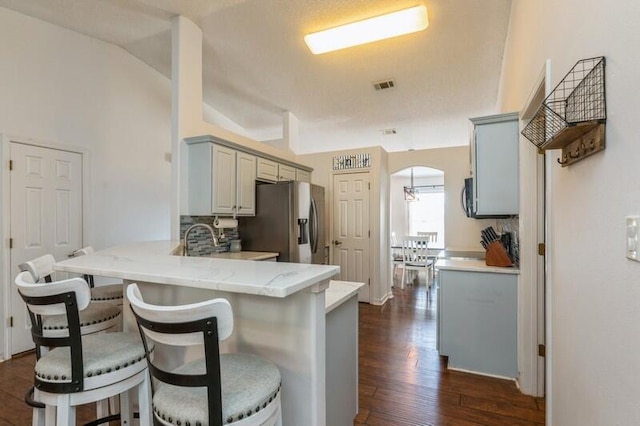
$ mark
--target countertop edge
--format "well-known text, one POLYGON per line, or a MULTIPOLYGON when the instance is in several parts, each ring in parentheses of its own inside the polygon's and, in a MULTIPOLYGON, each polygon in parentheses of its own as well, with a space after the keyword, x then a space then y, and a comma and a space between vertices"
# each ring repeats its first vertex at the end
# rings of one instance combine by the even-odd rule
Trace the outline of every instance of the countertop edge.
POLYGON ((435 263, 435 268, 439 270, 464 271, 472 272, 491 273, 495 273, 519 275, 520 271, 518 267, 509 267, 487 266, 484 260, 462 260, 440 259, 435 263))
POLYGON ((347 300, 357 294, 361 287, 366 283, 331 280, 328 288, 325 292, 325 313, 327 314, 341 305, 347 300))
POLYGON ((163 285, 171 285, 280 298, 284 298, 303 290, 323 281, 327 281, 339 273, 339 267, 331 265, 298 264, 271 262, 257 262, 250 260, 220 259, 205 257, 188 257, 176 256, 172 254, 180 242, 164 240, 128 244, 99 251, 93 254, 64 260, 55 263, 54 268, 60 271, 116 278, 131 281, 151 282, 163 285), (246 277, 237 278, 238 262, 249 262, 256 278, 246 277), (275 283, 284 281, 279 287, 275 283))

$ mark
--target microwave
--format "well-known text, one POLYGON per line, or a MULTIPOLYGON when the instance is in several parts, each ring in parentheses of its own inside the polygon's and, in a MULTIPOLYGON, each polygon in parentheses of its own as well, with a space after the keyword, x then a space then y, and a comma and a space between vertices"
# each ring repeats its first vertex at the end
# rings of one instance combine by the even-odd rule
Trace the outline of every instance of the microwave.
POLYGON ((473 197, 473 178, 464 178, 464 185, 462 189, 461 198, 461 206, 464 213, 467 217, 471 218, 475 218, 475 205, 473 197))
POLYGON ((461 206, 464 213, 467 217, 472 218, 479 219, 502 218, 507 218, 511 216, 507 215, 478 215, 476 212, 476 204, 474 196, 474 185, 473 178, 464 178, 464 185, 461 192, 461 206))

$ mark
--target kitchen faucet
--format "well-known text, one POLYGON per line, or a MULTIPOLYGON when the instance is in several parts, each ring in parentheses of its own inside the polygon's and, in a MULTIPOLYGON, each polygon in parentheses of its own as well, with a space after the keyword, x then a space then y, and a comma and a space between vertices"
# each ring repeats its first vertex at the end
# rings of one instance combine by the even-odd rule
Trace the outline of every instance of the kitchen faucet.
POLYGON ((197 223, 190 226, 185 232, 183 240, 183 244, 182 255, 184 256, 188 256, 188 236, 192 230, 198 227, 203 227, 209 231, 211 235, 213 244, 214 247, 218 247, 219 244, 214 230, 210 225, 202 223, 197 223))

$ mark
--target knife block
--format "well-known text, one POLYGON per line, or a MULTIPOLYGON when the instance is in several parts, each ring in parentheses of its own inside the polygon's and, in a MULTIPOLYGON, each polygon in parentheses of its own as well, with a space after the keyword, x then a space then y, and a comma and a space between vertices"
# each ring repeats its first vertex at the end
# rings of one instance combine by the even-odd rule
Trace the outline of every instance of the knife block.
POLYGON ((486 253, 486 259, 485 261, 487 266, 496 266, 505 267, 512 266, 513 262, 507 253, 504 247, 500 241, 497 240, 492 242, 487 246, 486 253))

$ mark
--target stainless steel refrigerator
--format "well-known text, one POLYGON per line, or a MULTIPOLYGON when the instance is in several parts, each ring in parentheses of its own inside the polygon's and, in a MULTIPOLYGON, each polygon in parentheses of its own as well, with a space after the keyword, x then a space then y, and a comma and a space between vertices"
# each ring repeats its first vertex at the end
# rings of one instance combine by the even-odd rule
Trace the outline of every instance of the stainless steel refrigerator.
POLYGON ((243 250, 279 252, 278 262, 287 262, 325 264, 325 229, 324 206, 324 188, 304 182, 292 181, 272 184, 256 183, 256 216, 239 218, 239 230, 243 250))

